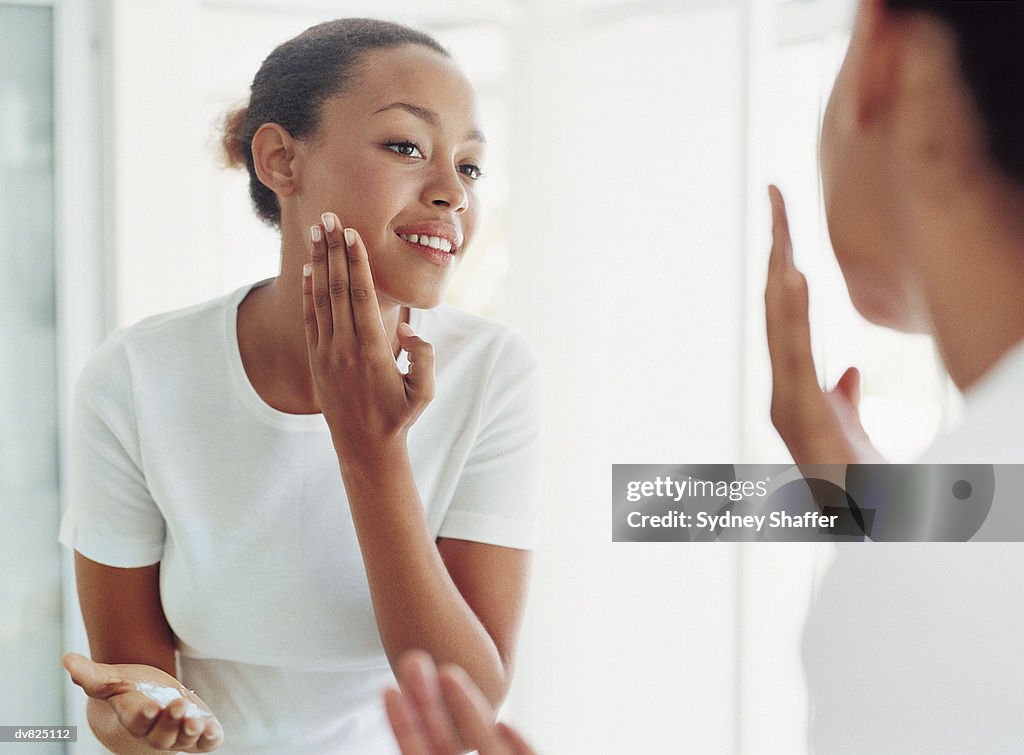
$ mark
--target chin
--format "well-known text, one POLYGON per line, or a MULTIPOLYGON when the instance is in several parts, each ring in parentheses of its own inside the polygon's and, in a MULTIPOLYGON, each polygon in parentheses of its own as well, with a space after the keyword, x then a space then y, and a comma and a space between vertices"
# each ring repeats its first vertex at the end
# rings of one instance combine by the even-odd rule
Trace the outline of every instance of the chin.
POLYGON ((419 298, 410 302, 406 306, 417 309, 431 309, 440 305, 444 300, 444 294, 419 298))
POLYGON ((903 292, 884 286, 875 286, 866 290, 863 286, 848 285, 852 303, 859 314, 873 324, 908 333, 928 333, 929 329, 926 320, 917 314, 908 297, 903 292))
POLYGON ((895 248, 888 238, 878 234, 866 238, 860 237, 857 244, 844 244, 839 234, 831 233, 833 248, 847 287, 852 304, 858 313, 873 324, 899 331, 910 333, 928 332, 927 322, 920 314, 921 310, 916 304, 913 285, 897 254, 889 251, 881 255, 878 250, 891 250, 895 248))
POLYGON ((439 289, 419 290, 382 291, 378 289, 379 293, 383 294, 384 298, 405 307, 415 309, 432 309, 443 303, 447 291, 447 287, 439 289))

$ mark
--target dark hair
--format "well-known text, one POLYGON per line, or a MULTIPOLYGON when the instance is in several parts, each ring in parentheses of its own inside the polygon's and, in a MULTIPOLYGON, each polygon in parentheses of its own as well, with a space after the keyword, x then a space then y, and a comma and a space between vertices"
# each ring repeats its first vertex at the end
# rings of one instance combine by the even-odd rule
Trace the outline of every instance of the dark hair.
POLYGON ((895 11, 919 11, 928 13, 945 23, 953 32, 957 44, 962 76, 979 111, 987 132, 989 152, 996 164, 1015 182, 1024 184, 1024 3, 1019 0, 1002 1, 932 0, 887 0, 888 7, 895 11))
POLYGON ((399 24, 373 19, 349 18, 322 23, 312 27, 275 48, 264 61, 252 81, 248 105, 234 110, 224 117, 222 145, 227 165, 239 167, 244 164, 248 168, 250 195, 257 215, 271 226, 280 227, 280 209, 275 193, 262 183, 256 174, 251 149, 252 138, 261 125, 270 122, 280 124, 293 138, 302 139, 315 135, 319 125, 321 108, 328 99, 344 92, 357 80, 363 56, 372 50, 398 47, 410 44, 422 45, 450 58, 448 51, 429 35, 399 24))

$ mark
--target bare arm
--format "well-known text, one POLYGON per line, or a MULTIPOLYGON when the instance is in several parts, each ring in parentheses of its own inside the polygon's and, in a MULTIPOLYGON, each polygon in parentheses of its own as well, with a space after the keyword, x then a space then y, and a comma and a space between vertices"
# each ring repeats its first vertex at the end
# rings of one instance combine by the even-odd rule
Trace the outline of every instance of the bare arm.
POLYGON ((170 751, 205 752, 215 749, 221 743, 223 734, 219 724, 199 698, 182 687, 175 677, 176 665, 173 634, 165 618, 159 596, 159 565, 128 569, 110 567, 93 561, 75 552, 76 577, 82 613, 89 639, 92 660, 76 654, 67 654, 62 661, 73 679, 89 696, 87 712, 90 725, 99 740, 114 753, 150 753, 170 751), (180 698, 164 706, 137 689, 138 683, 179 691, 180 698), (200 710, 188 707, 191 702, 200 710))
POLYGON ((525 551, 451 539, 431 540, 410 470, 400 468, 378 475, 348 474, 346 486, 364 561, 380 635, 392 666, 403 651, 419 646, 441 661, 462 665, 495 706, 504 698, 511 678, 515 640, 524 601, 530 554, 525 551))
POLYGON ((434 395, 433 348, 408 329, 399 328, 399 341, 410 357, 410 370, 405 376, 398 370, 382 322, 365 247, 353 229, 346 229, 353 241, 346 246, 340 221, 335 220, 333 232, 318 225, 320 240, 313 242, 310 270, 304 281, 304 310, 311 371, 321 407, 332 434, 366 570, 380 636, 393 669, 404 650, 423 648, 440 661, 461 665, 495 705, 505 696, 510 682, 513 650, 524 601, 529 558, 526 551, 454 540, 434 542, 428 527, 409 461, 407 432, 434 395))

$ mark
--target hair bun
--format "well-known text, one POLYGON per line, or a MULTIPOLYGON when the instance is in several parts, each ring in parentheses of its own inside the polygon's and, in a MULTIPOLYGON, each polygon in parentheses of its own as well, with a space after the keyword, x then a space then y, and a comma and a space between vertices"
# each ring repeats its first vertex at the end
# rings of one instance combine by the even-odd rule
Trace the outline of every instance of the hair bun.
POLYGON ((228 112, 223 119, 221 140, 222 156, 226 167, 235 168, 244 168, 247 164, 246 150, 248 146, 247 141, 244 137, 244 129, 249 105, 244 105, 228 112))

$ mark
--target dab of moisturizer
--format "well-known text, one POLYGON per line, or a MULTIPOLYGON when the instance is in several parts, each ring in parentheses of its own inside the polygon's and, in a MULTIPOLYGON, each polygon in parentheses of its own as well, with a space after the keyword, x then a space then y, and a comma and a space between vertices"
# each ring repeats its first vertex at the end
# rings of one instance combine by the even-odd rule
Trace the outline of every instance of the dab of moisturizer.
MULTIPOLYGON (((177 699, 183 699, 183 696, 179 690, 168 686, 144 682, 137 682, 135 686, 137 690, 165 708, 177 699)), ((193 702, 189 701, 186 709, 183 718, 208 718, 213 717, 193 702)))

